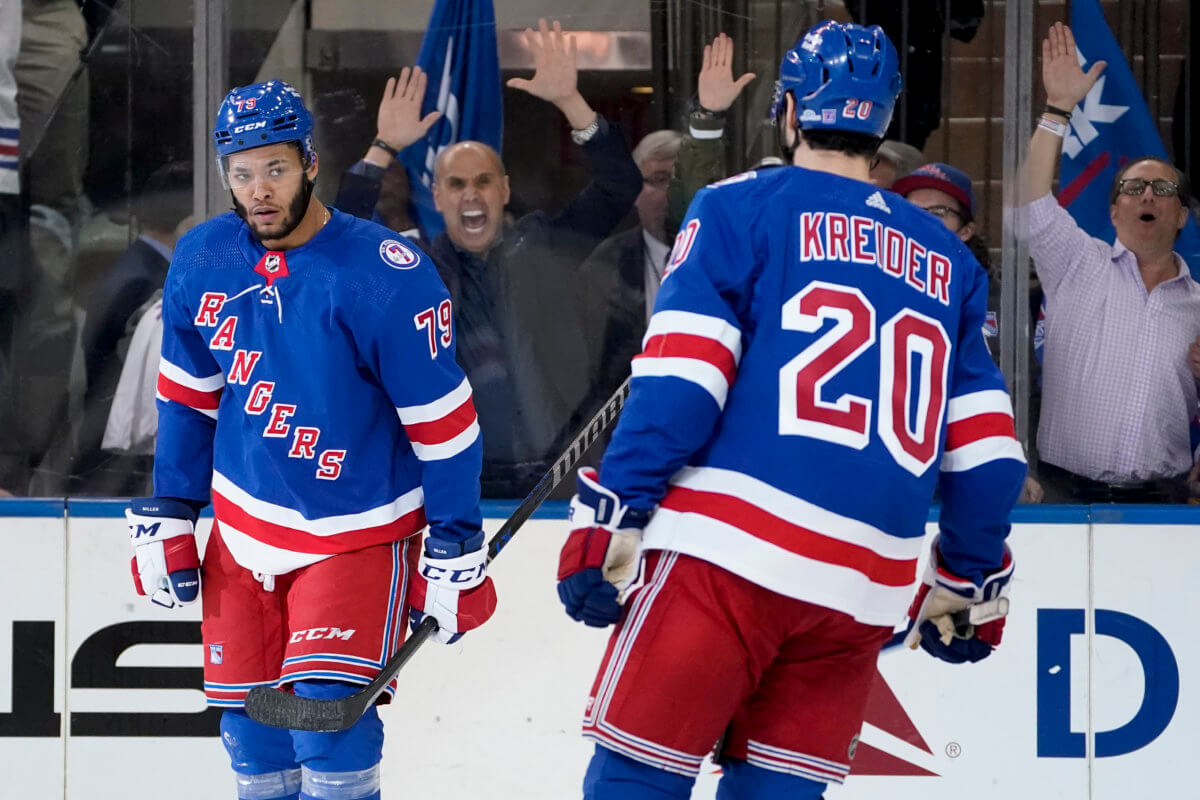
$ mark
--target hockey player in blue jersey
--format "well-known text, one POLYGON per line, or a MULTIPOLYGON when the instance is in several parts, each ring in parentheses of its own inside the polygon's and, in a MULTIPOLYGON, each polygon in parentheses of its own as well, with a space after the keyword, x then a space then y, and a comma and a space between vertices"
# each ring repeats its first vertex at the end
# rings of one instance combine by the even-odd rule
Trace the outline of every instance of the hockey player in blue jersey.
POLYGON ((870 163, 891 118, 900 83, 896 51, 881 29, 825 22, 812 29, 785 55, 772 111, 782 147, 793 166, 735 176, 698 193, 676 242, 640 355, 633 360, 631 393, 599 472, 583 469, 571 507, 571 532, 560 556, 558 592, 570 616, 592 626, 616 625, 585 710, 583 733, 598 745, 584 780, 584 796, 595 800, 687 798, 703 758, 721 738, 719 798, 816 798, 848 775, 879 650, 909 608, 914 642, 949 662, 978 661, 999 644, 1012 561, 1004 541, 1025 470, 1007 393, 983 341, 988 279, 975 258, 935 217, 867 183, 870 163), (929 501, 937 484, 944 502, 924 581, 916 575, 929 501))
POLYGON ((373 708, 346 732, 318 733, 273 729, 250 720, 241 706, 252 687, 287 685, 300 696, 328 699, 345 696, 372 680, 403 640, 406 614, 414 625, 427 613, 438 621, 437 639, 447 643, 490 618, 497 599, 486 568, 479 504, 480 436, 469 384, 455 361, 451 301, 428 255, 389 230, 326 207, 312 194, 318 163, 312 140, 313 120, 296 90, 279 80, 231 90, 218 111, 214 135, 220 173, 231 193, 235 210, 197 226, 178 243, 164 290, 154 498, 134 500, 127 512, 136 589, 166 608, 202 600, 205 690, 209 705, 224 708, 220 728, 236 777, 238 797, 247 800, 365 800, 378 797, 383 725, 373 708), (211 500, 215 519, 201 566, 193 532, 197 512, 211 500))

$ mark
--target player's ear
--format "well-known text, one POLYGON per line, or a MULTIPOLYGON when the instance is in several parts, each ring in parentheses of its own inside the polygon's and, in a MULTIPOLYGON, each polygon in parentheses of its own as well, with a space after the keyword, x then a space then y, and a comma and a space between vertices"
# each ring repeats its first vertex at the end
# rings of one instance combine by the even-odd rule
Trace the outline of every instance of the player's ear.
POLYGON ((311 157, 310 162, 305 171, 306 174, 310 180, 315 180, 319 170, 318 160, 319 161, 318 154, 314 151, 311 157))
POLYGON ((783 131, 784 141, 791 147, 797 147, 799 138, 796 116, 796 103, 795 98, 791 91, 787 91, 784 98, 785 106, 785 112, 782 117, 783 131))

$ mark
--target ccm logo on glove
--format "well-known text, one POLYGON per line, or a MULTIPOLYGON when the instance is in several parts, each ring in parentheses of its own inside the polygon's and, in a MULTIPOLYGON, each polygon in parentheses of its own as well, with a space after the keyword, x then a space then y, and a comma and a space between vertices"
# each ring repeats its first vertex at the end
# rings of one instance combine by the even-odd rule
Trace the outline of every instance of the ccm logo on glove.
POLYGON ((436 562, 426 561, 422 565, 421 574, 427 581, 448 584, 461 584, 465 587, 478 585, 483 579, 486 573, 486 564, 482 563, 465 569, 447 569, 436 565, 436 562))

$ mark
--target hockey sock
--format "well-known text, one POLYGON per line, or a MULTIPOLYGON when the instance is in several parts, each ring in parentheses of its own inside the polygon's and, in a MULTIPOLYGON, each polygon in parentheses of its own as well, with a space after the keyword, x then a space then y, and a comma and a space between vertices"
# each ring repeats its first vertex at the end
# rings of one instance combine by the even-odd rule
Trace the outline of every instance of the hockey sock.
MULTIPOLYGON (((380 800, 379 764, 382 758, 383 726, 376 709, 373 705, 354 726, 343 731, 320 733, 294 730, 290 732, 296 756, 302 767, 300 800, 380 800)), ((327 700, 348 696, 361 688, 351 684, 329 681, 306 681, 294 682, 293 689, 298 696, 327 700)))
POLYGON ((645 764, 601 746, 597 745, 584 779, 584 800, 689 800, 695 776, 686 776, 673 773, 645 764))
POLYGON ((786 797, 790 800, 821 800, 826 783, 754 766, 741 759, 728 758, 721 763, 723 774, 718 785, 716 800, 765 800, 786 797))
POLYGON ((220 724, 222 741, 231 759, 231 765, 236 775, 239 800, 296 800, 299 795, 301 771, 294 755, 292 739, 289 732, 261 724, 251 719, 240 709, 229 709, 222 713, 220 724))

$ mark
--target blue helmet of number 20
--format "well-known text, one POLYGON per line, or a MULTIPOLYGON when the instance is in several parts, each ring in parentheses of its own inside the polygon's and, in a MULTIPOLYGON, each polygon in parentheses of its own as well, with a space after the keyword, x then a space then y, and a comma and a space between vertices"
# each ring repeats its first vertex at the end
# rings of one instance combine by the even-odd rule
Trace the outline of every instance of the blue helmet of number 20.
POLYGON ((880 26, 867 27, 828 20, 813 27, 783 58, 772 104, 771 119, 776 122, 785 109, 784 97, 789 90, 795 99, 795 113, 800 130, 823 130, 859 133, 882 138, 888 128, 902 83, 897 52, 880 26))

